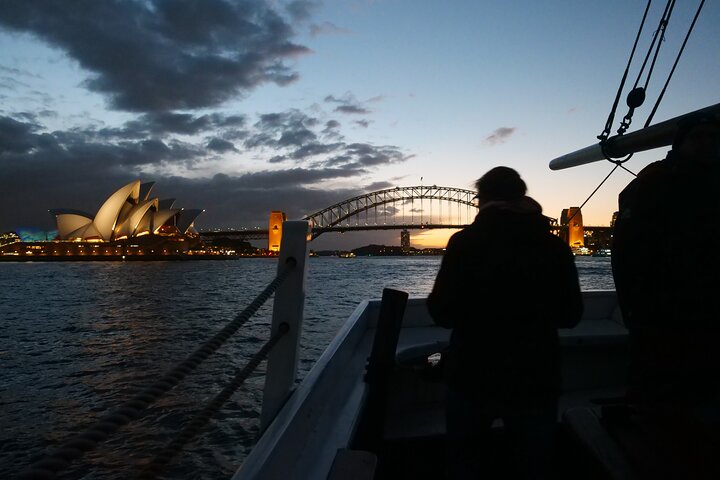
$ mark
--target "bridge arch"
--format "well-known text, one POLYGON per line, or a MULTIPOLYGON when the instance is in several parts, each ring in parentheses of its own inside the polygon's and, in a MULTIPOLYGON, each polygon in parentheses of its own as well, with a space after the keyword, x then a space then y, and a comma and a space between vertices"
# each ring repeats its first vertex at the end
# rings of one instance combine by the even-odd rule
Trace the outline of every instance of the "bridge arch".
MULTIPOLYGON (((418 199, 421 203, 421 211, 417 213, 411 208, 411 222, 407 223, 404 211, 399 227, 416 228, 424 228, 423 218, 429 217, 422 210, 423 200, 429 200, 431 211, 427 225, 431 223, 433 227, 463 227, 472 222, 477 212, 477 206, 474 201, 475 191, 466 189, 433 185, 427 186, 413 186, 389 188, 357 196, 332 205, 305 217, 313 223, 313 239, 325 231, 341 231, 351 228, 350 221, 355 216, 355 225, 359 225, 360 217, 364 212, 366 223, 377 225, 379 217, 382 216, 386 225, 388 216, 387 205, 401 203, 404 207, 409 201, 414 208, 414 201, 418 199), (442 204, 458 204, 457 222, 443 221, 442 210, 442 204), (439 216, 440 222, 432 223, 432 203, 437 201, 440 207, 439 216), (463 222, 458 221, 464 216, 460 210, 463 206, 467 206, 463 222), (383 208, 379 216, 377 212, 378 206, 383 208), (415 223, 415 217, 419 217, 419 223, 415 223), (373 216, 369 215, 372 210, 373 216)), ((400 209, 389 214, 393 223, 397 225, 397 213, 400 209)), ((447 213, 453 215, 449 207, 447 213)))

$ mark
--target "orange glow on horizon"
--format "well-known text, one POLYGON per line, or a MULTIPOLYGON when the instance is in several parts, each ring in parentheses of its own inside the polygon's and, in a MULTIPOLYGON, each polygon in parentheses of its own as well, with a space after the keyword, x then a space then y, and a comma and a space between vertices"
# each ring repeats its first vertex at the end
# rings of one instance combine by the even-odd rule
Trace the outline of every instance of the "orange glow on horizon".
POLYGON ((446 247, 449 239, 453 234, 461 229, 428 229, 426 230, 413 230, 410 232, 411 236, 411 246, 417 248, 442 248, 446 247))

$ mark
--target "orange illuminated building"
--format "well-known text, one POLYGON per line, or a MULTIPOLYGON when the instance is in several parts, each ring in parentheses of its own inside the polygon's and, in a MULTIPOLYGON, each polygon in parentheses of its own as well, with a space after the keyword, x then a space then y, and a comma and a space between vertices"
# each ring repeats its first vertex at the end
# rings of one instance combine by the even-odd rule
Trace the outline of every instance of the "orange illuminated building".
POLYGON ((268 251, 278 253, 280 250, 282 235, 282 224, 286 219, 286 213, 279 211, 272 211, 269 218, 268 235, 268 251))
POLYGON ((582 213, 579 207, 571 207, 567 209, 563 209, 561 216, 561 229, 570 247, 577 248, 584 246, 584 230, 582 217, 582 213))

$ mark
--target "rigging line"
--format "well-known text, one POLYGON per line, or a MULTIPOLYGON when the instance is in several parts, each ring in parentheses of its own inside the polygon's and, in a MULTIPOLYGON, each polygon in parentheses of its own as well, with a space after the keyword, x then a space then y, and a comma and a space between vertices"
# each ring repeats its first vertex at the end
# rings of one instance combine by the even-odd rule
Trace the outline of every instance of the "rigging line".
MULTIPOLYGON (((656 51, 655 58, 657 57, 657 51, 659 51, 660 45, 662 42, 662 35, 664 35, 664 30, 663 25, 667 26, 669 19, 668 11, 673 3, 674 6, 674 0, 668 0, 658 26, 658 28, 655 32, 651 43, 633 87, 633 89, 637 87, 639 83, 645 68, 655 45, 656 41, 660 38, 656 51), (660 34, 662 30, 663 34, 660 34)), ((644 86, 646 90, 655 63, 654 59, 644 86)))
POLYGON ((622 166, 617 162, 614 167, 610 172, 600 183, 573 214, 567 221, 568 224, 582 209, 587 203, 601 187, 615 171, 618 167, 622 166))
POLYGON ((667 79, 649 116, 644 126, 648 128, 663 98, 670 81, 690 36, 693 30, 700 13, 706 0, 701 0, 697 11, 690 26, 670 72, 667 79))
MULTIPOLYGON (((627 102, 629 108, 628 112, 623 118, 617 132, 618 135, 623 135, 632 123, 632 119, 635 109, 639 107, 644 103, 646 91, 648 85, 651 77, 665 36, 665 32, 675 5, 675 0, 669 0, 664 11, 648 51, 648 55, 653 51, 653 45, 657 42, 652 62, 646 78, 644 87, 640 88, 635 88, 628 93, 627 102)), ((637 83, 641 77, 642 71, 638 75, 637 83)), ((643 70, 647 60, 646 56, 646 60, 643 64, 643 70)))
POLYGON ((636 174, 627 168, 622 164, 625 162, 621 162, 619 163, 613 162, 620 166, 620 168, 621 168, 635 177, 637 177, 637 174, 636 174))
POLYGON ((645 82, 644 89, 647 89, 650 79, 652 75, 661 46, 664 40, 666 30, 674 8, 675 4, 675 0, 669 0, 666 9, 666 15, 664 15, 660 22, 659 28, 656 37, 659 37, 656 48, 650 68, 645 82))
POLYGON ((638 43, 652 0, 648 0, 648 2, 634 43, 631 52, 628 62, 619 87, 610 113, 606 122, 605 128, 602 133, 597 137, 600 139, 607 138, 612 128, 612 126, 621 94, 628 75, 629 71, 638 43))

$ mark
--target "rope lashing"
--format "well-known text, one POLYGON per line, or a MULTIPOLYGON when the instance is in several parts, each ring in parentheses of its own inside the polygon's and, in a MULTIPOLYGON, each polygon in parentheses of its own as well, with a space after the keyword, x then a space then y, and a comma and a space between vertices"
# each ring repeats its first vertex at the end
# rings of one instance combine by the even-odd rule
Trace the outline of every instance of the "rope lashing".
POLYGON ((188 423, 174 440, 165 446, 152 462, 145 467, 137 478, 144 480, 155 479, 167 464, 198 434, 209 420, 220 410, 223 405, 247 379, 266 357, 282 336, 290 330, 288 323, 281 323, 275 333, 251 359, 246 366, 238 370, 236 375, 232 381, 199 413, 188 423))
POLYGON ((278 273, 272 282, 239 314, 227 325, 186 359, 171 370, 158 380, 134 396, 118 408, 103 416, 92 426, 59 447, 43 459, 33 464, 17 478, 24 480, 52 480, 61 472, 70 466, 71 462, 75 461, 107 439, 115 432, 135 419, 139 418, 144 410, 177 385, 206 359, 217 350, 243 325, 248 321, 274 292, 294 268, 297 262, 294 258, 288 258, 284 269, 278 273))

